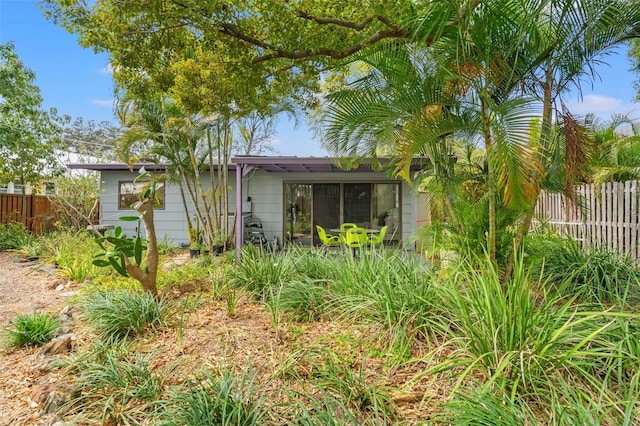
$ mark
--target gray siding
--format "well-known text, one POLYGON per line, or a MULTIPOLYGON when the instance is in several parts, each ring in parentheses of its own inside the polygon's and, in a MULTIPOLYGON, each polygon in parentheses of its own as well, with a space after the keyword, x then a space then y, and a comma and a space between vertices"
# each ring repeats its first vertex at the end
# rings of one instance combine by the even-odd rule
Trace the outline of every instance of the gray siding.
MULTIPOLYGON (((132 181, 138 176, 138 172, 118 171, 102 171, 101 180, 100 223, 121 226, 128 235, 134 235, 137 222, 121 222, 118 217, 136 214, 134 210, 130 209, 118 210, 118 186, 120 181, 132 181)), ((165 209, 154 209, 154 215, 158 239, 168 238, 175 243, 188 243, 188 236, 187 223, 178 187, 174 185, 167 185, 165 189, 165 209)))
MULTIPOLYGON (((266 238, 270 241, 274 236, 283 239, 283 183, 287 181, 308 182, 351 182, 384 181, 389 179, 382 173, 292 173, 282 174, 257 171, 243 178, 243 201, 251 197, 251 214, 261 220, 266 238)), ((188 236, 187 222, 177 185, 167 185, 165 191, 165 208, 154 210, 158 238, 169 238, 175 243, 189 243, 188 236)), ((137 172, 119 171, 102 171, 100 218, 102 224, 120 225, 130 235, 134 234, 136 222, 124 222, 117 220, 120 216, 132 214, 132 210, 118 210, 118 182, 123 181, 132 181, 137 176, 137 172)), ((403 182, 401 186, 402 220, 402 239, 405 245, 412 244, 416 234, 417 208, 416 195, 413 189, 403 182)), ((229 213, 235 213, 236 191, 235 173, 230 171, 229 178, 230 191, 229 196, 229 213)), ((209 188, 209 176, 203 176, 203 186, 205 190, 209 188)), ((193 207, 189 202, 190 215, 194 218, 193 207)))

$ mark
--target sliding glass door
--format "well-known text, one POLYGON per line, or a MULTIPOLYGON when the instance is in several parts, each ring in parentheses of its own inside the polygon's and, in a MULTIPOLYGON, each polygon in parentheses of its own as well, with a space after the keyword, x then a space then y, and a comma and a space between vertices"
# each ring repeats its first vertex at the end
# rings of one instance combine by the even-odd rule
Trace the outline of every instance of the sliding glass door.
POLYGON ((320 244, 315 226, 320 225, 328 231, 339 228, 341 223, 349 222, 368 229, 378 229, 388 225, 386 240, 392 240, 399 239, 400 233, 401 216, 400 183, 396 182, 364 183, 343 182, 320 183, 284 182, 284 196, 285 216, 284 220, 285 240, 295 244, 306 246, 320 244))

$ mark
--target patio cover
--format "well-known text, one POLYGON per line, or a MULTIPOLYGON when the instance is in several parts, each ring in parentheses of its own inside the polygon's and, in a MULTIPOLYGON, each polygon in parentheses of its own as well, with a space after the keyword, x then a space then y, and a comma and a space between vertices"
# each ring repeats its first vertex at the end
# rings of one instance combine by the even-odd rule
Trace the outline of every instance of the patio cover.
MULTIPOLYGON (((285 156, 236 156, 231 159, 231 164, 236 166, 236 214, 238 218, 242 217, 243 212, 242 178, 253 171, 260 170, 269 173, 355 173, 381 171, 373 168, 370 160, 361 160, 357 166, 346 170, 339 165, 343 159, 330 157, 307 157, 285 156)), ((242 220, 236 220, 236 257, 240 261, 243 235, 242 220)), ((428 162, 427 158, 415 158, 412 162, 410 170, 414 172, 421 171, 428 162)), ((391 161, 387 158, 379 158, 378 162, 383 166, 391 161)))

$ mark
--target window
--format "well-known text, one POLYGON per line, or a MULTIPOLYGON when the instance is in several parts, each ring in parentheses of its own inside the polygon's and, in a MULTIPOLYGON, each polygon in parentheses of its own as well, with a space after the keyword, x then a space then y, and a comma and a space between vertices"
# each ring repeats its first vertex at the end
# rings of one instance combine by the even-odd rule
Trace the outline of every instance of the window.
POLYGON ((44 185, 44 194, 47 195, 55 195, 55 183, 53 182, 45 182, 44 185))
MULTIPOLYGON (((141 193, 148 187, 149 183, 145 182, 123 181, 119 182, 118 207, 121 210, 131 209, 133 204, 138 201, 141 193)), ((165 209, 165 186, 163 182, 156 182, 156 201, 154 204, 154 208, 159 209, 165 209)))

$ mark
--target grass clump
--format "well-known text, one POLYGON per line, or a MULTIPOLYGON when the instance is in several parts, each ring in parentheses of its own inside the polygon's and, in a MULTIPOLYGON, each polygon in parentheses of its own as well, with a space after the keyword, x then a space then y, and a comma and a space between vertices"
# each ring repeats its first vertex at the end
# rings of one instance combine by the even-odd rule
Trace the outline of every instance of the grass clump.
POLYGON ((75 379, 74 383, 81 390, 81 394, 69 404, 70 411, 82 424, 97 424, 130 425, 147 424, 148 419, 153 416, 175 366, 171 365, 162 371, 158 371, 152 367, 154 359, 153 355, 132 352, 127 345, 104 342, 97 342, 89 352, 77 358, 72 364, 75 379))
POLYGON ((259 297, 265 296, 265 289, 271 285, 280 284, 293 279, 297 275, 295 267, 295 262, 297 258, 294 253, 284 252, 277 254, 251 245, 243 246, 243 254, 242 261, 231 271, 231 277, 234 283, 245 288, 259 297))
POLYGON ((226 371, 217 376, 204 370, 198 377, 190 379, 185 385, 173 389, 168 399, 163 402, 164 414, 159 424, 166 426, 199 426, 203 425, 238 426, 264 425, 267 412, 262 399, 258 397, 259 393, 254 386, 254 377, 250 374, 243 374, 239 380, 231 372, 226 371))
POLYGON ((23 314, 18 314, 11 322, 5 333, 4 339, 7 346, 12 348, 26 346, 40 346, 49 341, 54 337, 56 331, 59 326, 59 320, 50 314, 37 312, 31 315, 23 314))
POLYGON ((132 336, 140 335, 146 332, 164 324, 165 315, 168 306, 161 300, 156 300, 151 293, 122 290, 114 290, 107 292, 94 292, 86 294, 80 301, 83 312, 82 316, 103 339, 116 340, 132 336))
POLYGON ((590 248, 582 248, 577 242, 570 240, 563 240, 552 244, 546 245, 544 254, 539 257, 534 265, 538 275, 556 286, 562 283, 568 284, 565 289, 572 293, 578 293, 580 301, 600 303, 637 303, 640 295, 640 269, 635 266, 633 260, 624 254, 605 248, 594 247, 590 248))

